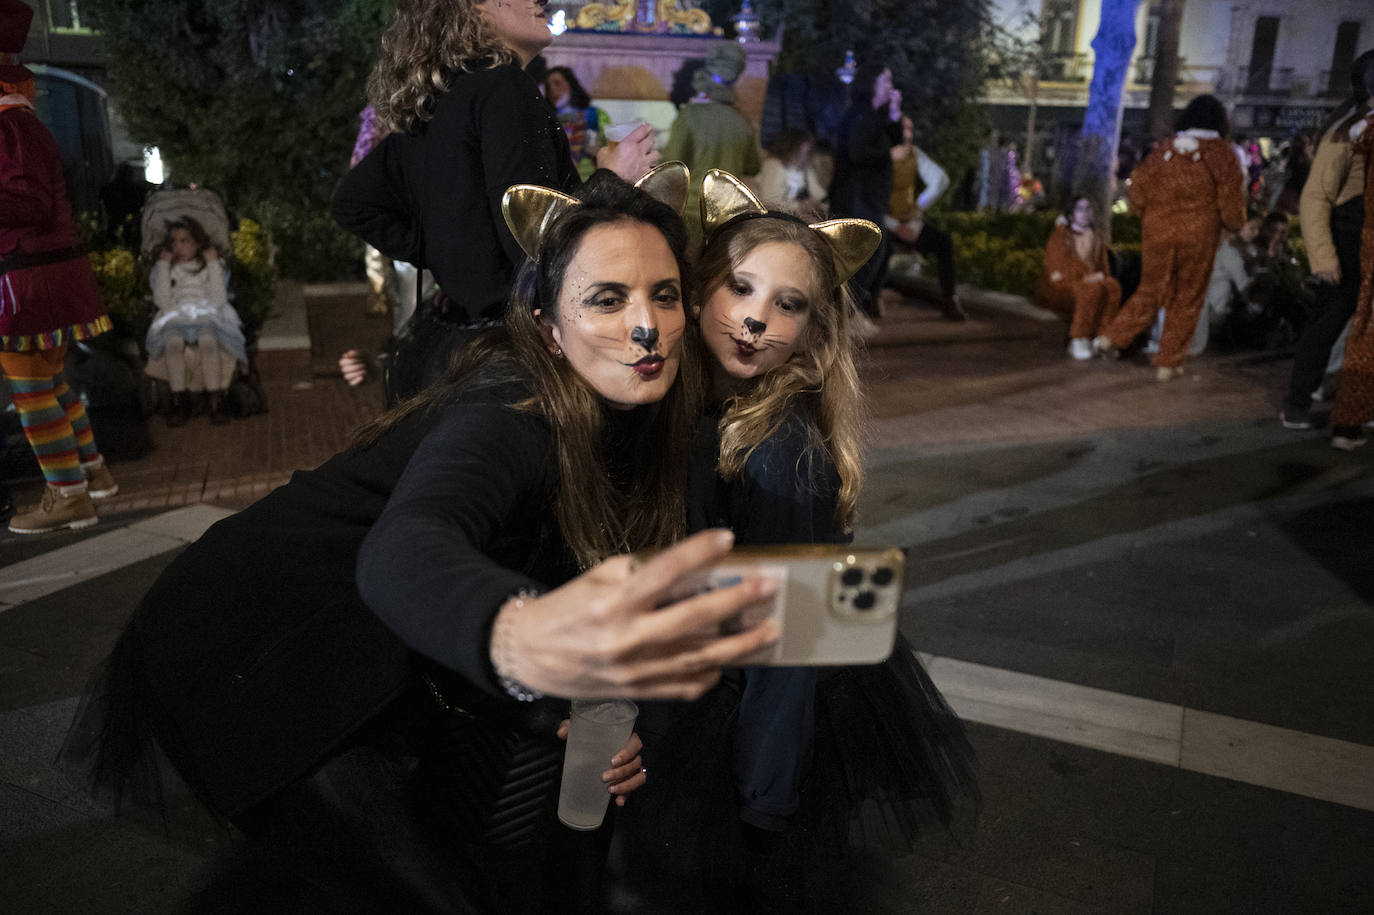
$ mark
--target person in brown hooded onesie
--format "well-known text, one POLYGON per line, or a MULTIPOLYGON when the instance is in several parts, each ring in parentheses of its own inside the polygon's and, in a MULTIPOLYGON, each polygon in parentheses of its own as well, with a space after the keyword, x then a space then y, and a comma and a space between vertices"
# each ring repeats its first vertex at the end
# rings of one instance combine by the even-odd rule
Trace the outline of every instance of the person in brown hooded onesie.
POLYGON ((1167 310, 1158 354, 1153 358, 1159 380, 1166 381, 1182 375, 1182 364, 1206 296, 1221 227, 1238 230, 1245 220, 1244 175, 1228 140, 1229 125, 1223 104, 1210 94, 1194 98, 1180 115, 1176 137, 1158 145, 1132 175, 1129 196, 1131 209, 1142 216, 1142 282, 1093 346, 1100 355, 1113 356, 1150 325, 1161 307, 1167 310))

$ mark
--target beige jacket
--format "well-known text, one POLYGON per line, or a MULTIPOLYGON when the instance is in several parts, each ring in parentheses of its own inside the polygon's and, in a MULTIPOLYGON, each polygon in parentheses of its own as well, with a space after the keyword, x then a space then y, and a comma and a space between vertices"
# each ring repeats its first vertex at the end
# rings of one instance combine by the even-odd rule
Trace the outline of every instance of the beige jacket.
POLYGON ((1335 271, 1340 267, 1330 228, 1331 209, 1363 193, 1364 175, 1364 156, 1347 137, 1333 138, 1334 128, 1320 142, 1300 198, 1299 212, 1303 241, 1307 250, 1310 270, 1314 273, 1335 271))

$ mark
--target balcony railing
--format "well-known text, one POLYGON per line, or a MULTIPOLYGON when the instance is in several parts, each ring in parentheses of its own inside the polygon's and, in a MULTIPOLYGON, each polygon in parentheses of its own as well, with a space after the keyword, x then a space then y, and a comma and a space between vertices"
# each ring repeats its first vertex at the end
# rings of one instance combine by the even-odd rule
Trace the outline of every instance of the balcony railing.
POLYGON ((1317 82, 1313 86, 1313 94, 1328 98, 1344 98, 1351 94, 1350 76, 1352 72, 1348 69, 1338 71, 1326 70, 1320 71, 1317 82))
MULTIPOLYGON (((1224 81, 1218 89, 1234 95, 1281 96, 1291 95, 1295 87, 1294 68, 1280 68, 1252 69, 1244 67, 1234 69, 1230 79, 1224 81)), ((1296 87, 1301 89, 1303 84, 1299 83, 1296 87)))
POLYGON ((1045 62, 1039 79, 1044 82, 1085 82, 1089 71, 1086 54, 1075 53, 1056 56, 1045 62))

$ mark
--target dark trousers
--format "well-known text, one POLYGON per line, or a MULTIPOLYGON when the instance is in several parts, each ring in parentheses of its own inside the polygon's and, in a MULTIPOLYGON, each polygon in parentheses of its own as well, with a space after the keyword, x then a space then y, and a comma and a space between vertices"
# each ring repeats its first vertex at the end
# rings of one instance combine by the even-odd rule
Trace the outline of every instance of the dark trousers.
POLYGON ((898 241, 900 247, 908 247, 921 255, 933 255, 936 259, 939 284, 943 295, 947 300, 955 295, 956 282, 955 257, 951 234, 925 221, 920 234, 910 246, 898 241))
POLYGON ((1331 229, 1340 267, 1341 279, 1337 285, 1322 284, 1316 287, 1316 299, 1313 311, 1297 343, 1289 386, 1284 405, 1285 412, 1294 417, 1305 415, 1311 408, 1311 395, 1321 384, 1333 345, 1356 309, 1360 282, 1360 238, 1364 212, 1363 196, 1358 196, 1331 210, 1331 229))
POLYGON ((872 257, 854 274, 849 282, 851 291, 858 307, 872 318, 878 318, 878 300, 888 272, 888 262, 892 252, 889 234, 885 230, 879 245, 872 257))

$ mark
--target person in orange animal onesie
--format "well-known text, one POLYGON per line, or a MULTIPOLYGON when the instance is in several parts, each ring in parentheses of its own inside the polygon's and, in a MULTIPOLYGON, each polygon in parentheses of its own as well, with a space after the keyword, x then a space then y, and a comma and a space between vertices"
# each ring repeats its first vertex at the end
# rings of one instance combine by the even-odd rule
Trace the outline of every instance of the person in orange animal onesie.
POLYGON ((1133 173, 1129 193, 1130 205, 1142 218, 1142 283, 1101 336, 1094 339, 1094 350, 1105 357, 1114 357, 1154 321, 1159 308, 1167 308, 1164 327, 1154 364, 1161 382, 1183 375, 1182 364, 1207 292, 1221 227, 1239 230, 1245 219, 1244 193, 1245 177, 1228 139, 1229 123, 1222 102, 1209 94, 1194 98, 1180 115, 1176 137, 1159 145, 1133 173))
POLYGON ((1074 359, 1085 360, 1092 357, 1092 341, 1111 321, 1121 304, 1122 286, 1110 275, 1106 247, 1094 226, 1094 205, 1088 197, 1076 197, 1065 214, 1058 219, 1045 251, 1044 269, 1037 288, 1036 302, 1039 306, 1070 318, 1070 336, 1069 353, 1074 359))
POLYGON ((1374 419, 1374 110, 1350 127, 1350 137, 1364 160, 1364 221, 1361 232, 1360 268, 1362 272, 1356 310, 1351 324, 1331 418, 1333 448, 1350 451, 1365 443, 1364 425, 1374 419))

